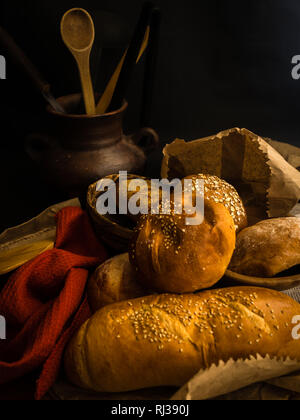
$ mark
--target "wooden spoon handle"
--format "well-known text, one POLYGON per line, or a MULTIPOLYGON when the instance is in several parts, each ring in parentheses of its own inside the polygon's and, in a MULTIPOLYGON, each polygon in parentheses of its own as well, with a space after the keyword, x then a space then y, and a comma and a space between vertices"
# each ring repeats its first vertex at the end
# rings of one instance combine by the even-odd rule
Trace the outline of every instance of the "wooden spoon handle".
POLYGON ((96 115, 96 108, 94 92, 92 82, 90 68, 90 57, 86 55, 77 55, 76 58, 78 65, 80 76, 83 94, 86 111, 87 115, 96 115))
POLYGON ((14 40, 7 32, 4 28, 0 27, 0 46, 2 46, 15 64, 30 78, 36 88, 56 111, 61 113, 65 113, 65 111, 61 105, 56 101, 51 93, 50 84, 44 80, 42 76, 39 71, 31 61, 25 54, 23 50, 16 44, 14 40))
POLYGON ((43 93, 48 93, 50 90, 50 85, 45 81, 43 79, 41 75, 37 69, 21 49, 15 42, 11 36, 6 32, 7 31, 0 26, 0 45, 6 49, 6 51, 14 61, 17 64, 22 68, 31 79, 37 88, 39 90, 43 93))
POLYGON ((119 109, 127 95, 131 81, 132 81, 135 66, 139 55, 140 47, 142 45, 146 29, 149 24, 154 7, 154 3, 148 1, 143 4, 141 15, 134 31, 133 37, 130 43, 125 60, 124 64, 121 71, 118 81, 110 106, 109 110, 113 111, 119 109))
MULTIPOLYGON (((96 107, 96 112, 98 115, 105 114, 109 107, 116 88, 117 83, 128 51, 127 48, 121 59, 104 92, 96 107)), ((147 48, 150 35, 150 27, 148 26, 146 31, 144 40, 140 50, 138 58, 136 63, 138 64, 144 53, 147 48)))

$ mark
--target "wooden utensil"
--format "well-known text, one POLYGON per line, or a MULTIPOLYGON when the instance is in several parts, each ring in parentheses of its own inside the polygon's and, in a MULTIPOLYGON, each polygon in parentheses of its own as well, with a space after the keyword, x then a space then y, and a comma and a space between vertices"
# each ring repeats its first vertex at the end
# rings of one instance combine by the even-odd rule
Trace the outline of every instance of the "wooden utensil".
POLYGON ((101 10, 95 10, 93 17, 96 32, 95 37, 95 41, 91 57, 91 70, 93 83, 95 92, 102 91, 103 72, 99 71, 102 59, 110 50, 123 49, 126 45, 126 41, 130 36, 132 30, 129 22, 124 16, 118 13, 101 10))
POLYGON ((90 56, 95 38, 95 30, 92 18, 86 10, 78 8, 74 8, 65 13, 61 22, 61 33, 63 41, 74 57, 77 63, 80 75, 86 111, 87 115, 95 115, 95 100, 91 77, 90 66, 90 56))
POLYGON ((134 34, 127 52, 126 56, 114 94, 111 103, 109 110, 113 111, 119 109, 126 98, 131 81, 133 76, 134 70, 139 53, 141 45, 142 45, 146 30, 149 25, 150 20, 154 7, 153 3, 149 2, 146 2, 143 7, 141 15, 134 32, 134 34))
MULTIPOLYGON (((119 78, 128 50, 128 48, 123 55, 119 63, 108 84, 103 94, 98 103, 96 108, 96 112, 98 115, 105 114, 110 106, 111 101, 115 91, 119 78)), ((149 39, 150 31, 150 27, 147 27, 145 36, 140 50, 139 55, 135 63, 138 64, 144 53, 147 48, 149 39)))
POLYGON ((65 113, 65 111, 61 105, 56 101, 51 92, 50 84, 45 81, 35 66, 16 43, 13 39, 7 32, 7 31, 0 27, 0 44, 5 50, 5 51, 16 65, 18 65, 27 75, 31 80, 37 89, 42 95, 46 101, 50 104, 55 111, 61 113, 65 113))

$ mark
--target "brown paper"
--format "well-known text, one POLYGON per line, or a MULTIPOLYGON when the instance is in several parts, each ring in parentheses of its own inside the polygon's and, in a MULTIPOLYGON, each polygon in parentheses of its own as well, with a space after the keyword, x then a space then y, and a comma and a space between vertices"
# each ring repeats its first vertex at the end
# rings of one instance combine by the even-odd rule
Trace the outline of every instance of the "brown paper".
POLYGON ((214 365, 210 368, 206 370, 202 370, 173 396, 171 400, 204 400, 213 399, 233 392, 244 388, 250 385, 286 375, 300 370, 300 362, 296 361, 271 358, 268 356, 264 358, 257 354, 257 358, 253 357, 247 360, 239 360, 237 361, 231 360, 225 363, 221 360, 218 366, 214 365))
POLYGON ((300 394, 300 372, 284 377, 272 379, 273 380, 268 381, 269 384, 274 385, 278 387, 286 389, 290 391, 296 392, 300 394))
POLYGON ((265 139, 271 146, 281 154, 288 163, 299 170, 300 170, 300 150, 298 147, 285 143, 284 143, 270 139, 265 139))
MULTIPOLYGON (((288 215, 298 202, 300 198, 300 172, 283 158, 284 153, 290 156, 290 161, 297 167, 300 157, 298 149, 290 145, 288 151, 282 146, 282 154, 276 151, 267 141, 245 129, 234 128, 222 132, 216 135, 187 143, 183 140, 178 139, 165 147, 162 168, 162 177, 170 179, 179 178, 199 173, 215 175, 224 179, 235 186, 243 199, 252 224, 267 217, 283 217, 288 215)), ((271 143, 277 146, 277 141, 271 143)))
POLYGON ((218 397, 213 400, 232 401, 279 401, 296 400, 300 400, 300 394, 295 392, 266 383, 261 383, 257 384, 254 384, 240 390, 218 397))
MULTIPOLYGON (((73 386, 62 379, 55 384, 48 395, 46 399, 65 400, 117 400, 121 401, 130 400, 183 400, 194 399, 239 400, 279 400, 300 399, 300 380, 299 375, 294 374, 265 382, 259 382, 260 378, 273 377, 273 375, 283 375, 287 372, 298 370, 300 367, 300 363, 296 363, 289 360, 286 361, 274 360, 257 356, 257 359, 253 358, 251 360, 234 362, 232 360, 226 364, 222 363, 218 368, 215 367, 203 372, 201 376, 201 389, 197 392, 200 397, 194 394, 188 397, 187 392, 190 392, 187 385, 174 395, 175 388, 155 388, 123 393, 103 394, 85 390, 73 386), (251 385, 243 387, 244 383, 249 383, 250 381, 251 385), (211 395, 215 395, 214 397, 210 398, 211 395), (233 389, 234 391, 226 392, 233 389)), ((193 389, 197 388, 192 384, 193 389)))

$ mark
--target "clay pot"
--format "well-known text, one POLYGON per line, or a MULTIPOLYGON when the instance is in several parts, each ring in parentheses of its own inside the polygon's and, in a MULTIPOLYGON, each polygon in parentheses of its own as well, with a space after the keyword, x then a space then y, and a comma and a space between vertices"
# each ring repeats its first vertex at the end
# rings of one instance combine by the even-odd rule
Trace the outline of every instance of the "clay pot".
POLYGON ((143 173, 148 154, 159 146, 159 136, 152 128, 143 128, 133 135, 129 136, 124 135, 123 128, 123 117, 128 105, 126 102, 121 109, 107 114, 91 116, 73 114, 81 102, 81 95, 76 94, 57 99, 65 108, 67 114, 56 113, 51 107, 47 107, 48 117, 48 123, 44 133, 34 133, 27 139, 26 146, 27 153, 39 166, 48 183, 70 197, 85 195, 89 185, 106 176, 121 171, 127 171, 138 175, 143 173))

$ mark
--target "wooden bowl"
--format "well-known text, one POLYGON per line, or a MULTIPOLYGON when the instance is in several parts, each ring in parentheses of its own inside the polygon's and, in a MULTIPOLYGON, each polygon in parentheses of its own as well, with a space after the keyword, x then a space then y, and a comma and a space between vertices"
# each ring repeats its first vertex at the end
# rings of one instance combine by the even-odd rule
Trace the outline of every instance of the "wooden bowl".
POLYGON ((230 280, 239 285, 243 285, 260 287, 272 289, 280 291, 288 290, 292 288, 296 287, 300 285, 300 273, 297 275, 293 275, 284 277, 264 278, 254 277, 243 275, 227 270, 225 277, 230 280))
MULTIPOLYGON (((87 202, 88 210, 92 220, 93 226, 98 237, 102 241, 114 250, 123 253, 128 251, 130 241, 134 233, 135 224, 128 216, 110 215, 101 215, 97 212, 96 205, 97 200, 102 193, 96 191, 96 187, 99 181, 89 187, 87 195, 87 202)), ((105 179, 110 179, 117 183, 119 178, 119 174, 105 177, 105 179)), ((145 178, 140 176, 128 174, 128 179, 139 179, 148 180, 145 178)))

